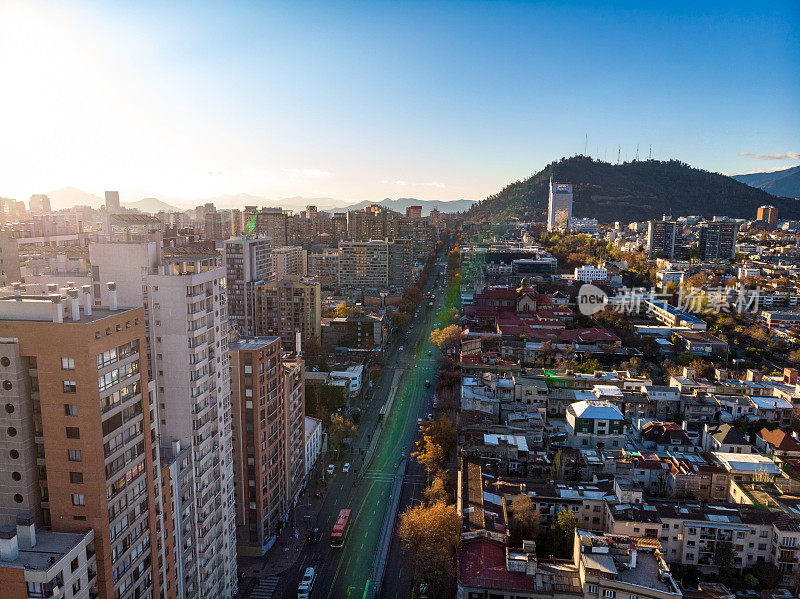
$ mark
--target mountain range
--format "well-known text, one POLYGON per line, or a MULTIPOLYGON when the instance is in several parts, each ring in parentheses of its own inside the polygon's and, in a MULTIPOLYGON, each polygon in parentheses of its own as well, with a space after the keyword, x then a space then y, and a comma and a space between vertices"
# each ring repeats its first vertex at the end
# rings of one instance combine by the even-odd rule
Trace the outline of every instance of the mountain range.
MULTIPOLYGON (((475 202, 474 200, 456 200, 452 201, 422 200, 411 198, 385 199, 378 202, 361 201, 356 203, 325 197, 313 198, 298 196, 277 199, 272 199, 244 193, 224 195, 196 200, 168 197, 161 199, 153 196, 152 192, 133 191, 120 192, 123 207, 138 209, 143 212, 154 213, 161 211, 180 212, 210 202, 220 209, 242 208, 247 205, 266 206, 276 206, 295 211, 303 210, 309 205, 314 205, 320 210, 332 211, 357 210, 374 203, 404 213, 407 207, 415 205, 423 206, 423 215, 428 215, 433 207, 444 213, 454 213, 468 210, 475 202), (126 197, 137 197, 142 199, 126 201, 126 197)), ((59 210, 81 205, 99 208, 104 205, 104 198, 74 187, 65 187, 47 193, 53 210, 59 210)))
POLYGON ((571 183, 573 187, 573 217, 595 217, 601 222, 629 222, 656 219, 667 213, 674 217, 692 215, 710 218, 716 215, 724 215, 734 218, 754 219, 759 205, 772 204, 778 209, 779 218, 800 218, 800 203, 792 199, 775 197, 762 190, 742 183, 731 177, 698 169, 676 160, 665 161, 649 160, 612 164, 583 156, 575 156, 552 163, 527 179, 515 182, 471 208, 467 216, 475 221, 498 222, 516 217, 544 221, 547 209, 550 177, 560 183, 571 183))
POLYGON ((733 178, 748 185, 759 188, 773 195, 800 199, 800 166, 795 166, 790 168, 769 172, 753 173, 749 174, 733 175, 733 178))

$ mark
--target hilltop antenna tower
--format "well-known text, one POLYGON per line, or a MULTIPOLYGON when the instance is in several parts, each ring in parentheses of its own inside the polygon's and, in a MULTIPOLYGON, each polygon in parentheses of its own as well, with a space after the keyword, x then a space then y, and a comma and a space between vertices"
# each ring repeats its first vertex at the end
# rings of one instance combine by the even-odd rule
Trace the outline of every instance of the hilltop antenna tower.
POLYGON ((588 155, 587 154, 588 140, 588 132, 586 132, 585 135, 585 139, 584 156, 588 155))
POLYGON ((652 160, 652 144, 650 144, 649 149, 649 156, 648 160, 652 160))
POLYGON ((639 144, 637 144, 636 148, 635 161, 637 161, 638 163, 639 157, 639 144))
POLYGON ((615 164, 619 165, 620 161, 620 158, 621 146, 618 145, 618 152, 617 163, 615 164))

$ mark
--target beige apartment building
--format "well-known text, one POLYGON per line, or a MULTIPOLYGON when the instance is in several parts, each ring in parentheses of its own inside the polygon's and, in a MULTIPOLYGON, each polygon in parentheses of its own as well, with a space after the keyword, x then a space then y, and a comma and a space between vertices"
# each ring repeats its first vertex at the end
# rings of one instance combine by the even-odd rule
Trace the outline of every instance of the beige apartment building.
POLYGON ((339 246, 338 287, 386 287, 389 283, 389 245, 387 241, 374 240, 368 241, 340 241, 339 246))

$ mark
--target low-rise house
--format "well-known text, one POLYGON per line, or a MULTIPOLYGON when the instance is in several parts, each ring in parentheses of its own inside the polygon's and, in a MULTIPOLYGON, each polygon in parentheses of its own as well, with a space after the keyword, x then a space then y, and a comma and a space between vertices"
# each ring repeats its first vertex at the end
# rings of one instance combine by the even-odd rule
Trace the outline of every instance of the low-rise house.
POLYGON ((797 432, 790 432, 779 429, 771 430, 764 428, 756 433, 755 438, 755 444, 757 448, 772 457, 785 457, 796 458, 800 457, 800 443, 797 432))
POLYGON ((719 356, 723 356, 727 355, 729 348, 728 343, 713 335, 704 331, 679 331, 674 334, 677 340, 677 346, 686 352, 694 355, 706 357, 719 356))
POLYGON ((618 408, 609 402, 597 399, 588 401, 584 400, 572 404, 566 411, 567 431, 568 442, 570 446, 577 448, 599 448, 622 449, 625 444, 625 431, 626 427, 623 415, 618 408))
POLYGON ((729 424, 723 424, 713 425, 705 425, 703 429, 703 447, 705 451, 714 452, 744 454, 748 454, 752 452, 752 446, 741 432, 729 424))

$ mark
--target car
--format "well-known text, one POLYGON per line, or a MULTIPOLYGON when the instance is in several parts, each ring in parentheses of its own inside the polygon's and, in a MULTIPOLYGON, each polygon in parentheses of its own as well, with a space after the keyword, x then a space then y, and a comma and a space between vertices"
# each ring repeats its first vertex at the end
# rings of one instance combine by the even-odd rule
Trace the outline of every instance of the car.
POLYGON ((315 571, 313 567, 308 567, 305 571, 300 583, 298 587, 298 591, 297 595, 298 599, 308 599, 313 588, 316 577, 315 571))
POLYGON ((350 465, 349 463, 345 463, 342 470, 343 473, 348 473, 350 469, 350 465))
POLYGON ((426 379, 425 382, 425 387, 430 387, 431 383, 429 382, 431 381, 426 379))
POLYGON ((418 599, 428 599, 428 594, 429 588, 428 584, 423 582, 424 583, 420 583, 418 597, 418 599))
POLYGON ((403 351, 404 350, 404 346, 399 346, 398 349, 399 351, 403 351))
POLYGON ((321 532, 319 528, 315 526, 315 528, 308 532, 308 540, 313 543, 314 543, 318 542, 321 537, 321 532))
POLYGON ((428 416, 427 416, 429 420, 432 420, 433 418, 433 414, 431 413, 429 413, 428 416))
POLYGON ((422 418, 418 418, 417 421, 418 426, 421 426, 423 421, 422 418))
POLYGON ((329 464, 328 469, 327 467, 327 472, 329 475, 333 475, 335 471, 335 467, 334 464, 329 464))

